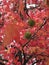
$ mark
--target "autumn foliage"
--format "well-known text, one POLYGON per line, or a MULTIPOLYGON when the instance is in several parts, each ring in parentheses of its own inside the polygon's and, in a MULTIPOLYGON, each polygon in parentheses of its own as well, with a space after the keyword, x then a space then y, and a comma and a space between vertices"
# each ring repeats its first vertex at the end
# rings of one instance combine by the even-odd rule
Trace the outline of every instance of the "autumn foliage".
POLYGON ((47 4, 45 4, 44 0, 43 1, 39 0, 41 1, 35 0, 2 0, 4 1, 0 1, 0 65, 49 65, 49 8, 47 4), (33 6, 29 8, 27 8, 27 4, 29 5, 34 4, 39 5, 36 7, 37 6, 33 7, 33 6))

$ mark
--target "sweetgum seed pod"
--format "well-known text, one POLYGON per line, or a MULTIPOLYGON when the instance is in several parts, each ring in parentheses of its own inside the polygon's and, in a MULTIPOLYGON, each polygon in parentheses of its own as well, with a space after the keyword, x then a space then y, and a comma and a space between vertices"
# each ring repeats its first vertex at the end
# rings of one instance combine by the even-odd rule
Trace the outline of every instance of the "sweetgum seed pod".
POLYGON ((31 37, 31 33, 30 32, 26 32, 24 37, 27 39, 30 39, 31 37))
POLYGON ((35 21, 31 19, 28 21, 28 25, 32 27, 35 25, 35 21))

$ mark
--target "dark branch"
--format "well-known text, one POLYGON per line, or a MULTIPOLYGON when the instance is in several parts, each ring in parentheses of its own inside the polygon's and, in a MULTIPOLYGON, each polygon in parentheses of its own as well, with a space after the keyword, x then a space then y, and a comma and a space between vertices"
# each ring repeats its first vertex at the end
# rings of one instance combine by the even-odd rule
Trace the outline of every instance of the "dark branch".
POLYGON ((0 24, 0 28, 2 28, 4 26, 4 22, 1 22, 0 24))
POLYGON ((8 60, 6 59, 2 59, 2 56, 0 56, 0 61, 3 61, 8 62, 8 60))
POLYGON ((42 29, 42 27, 46 25, 47 21, 48 19, 49 21, 49 18, 46 18, 44 21, 43 25, 42 23, 38 30, 36 30, 36 31, 31 37, 23 46, 24 47, 29 44, 29 42, 32 40, 30 39, 34 39, 35 38, 37 33, 38 33, 38 31, 42 29))
POLYGON ((31 64, 33 65, 44 60, 45 59, 39 59, 41 60, 37 60, 31 64))
POLYGON ((0 65, 6 65, 2 62, 0 62, 0 65))
MULTIPOLYGON (((32 53, 26 60, 25 58, 24 65, 26 65, 27 62, 32 58, 36 58, 37 56, 41 56, 45 58, 45 57, 49 57, 49 55, 44 54, 42 53, 38 54, 32 53)), ((37 63, 37 61, 34 63, 33 64, 37 63)))

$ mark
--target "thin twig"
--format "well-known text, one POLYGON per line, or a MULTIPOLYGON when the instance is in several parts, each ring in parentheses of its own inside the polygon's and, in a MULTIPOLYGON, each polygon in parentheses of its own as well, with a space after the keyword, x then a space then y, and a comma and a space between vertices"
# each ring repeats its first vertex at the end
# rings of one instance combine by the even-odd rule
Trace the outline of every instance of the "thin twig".
POLYGON ((37 60, 31 64, 33 65, 44 60, 45 59, 39 59, 41 60, 37 60))
POLYGON ((47 18, 46 20, 45 18, 43 25, 42 23, 38 30, 36 30, 36 31, 31 37, 23 46, 24 47, 29 44, 29 42, 32 40, 30 39, 34 39, 34 38, 39 31, 40 29, 41 31, 42 27, 46 25, 47 21, 48 19, 49 21, 49 18, 47 18))

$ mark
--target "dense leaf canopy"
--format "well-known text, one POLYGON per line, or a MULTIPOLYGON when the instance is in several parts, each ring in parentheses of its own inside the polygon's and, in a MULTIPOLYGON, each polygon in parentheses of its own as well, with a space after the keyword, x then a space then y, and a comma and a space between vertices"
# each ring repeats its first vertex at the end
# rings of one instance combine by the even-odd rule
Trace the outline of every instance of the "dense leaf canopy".
POLYGON ((1 0, 0 3, 0 65, 49 65, 49 7, 48 7, 49 5, 44 2, 44 0, 1 0))

